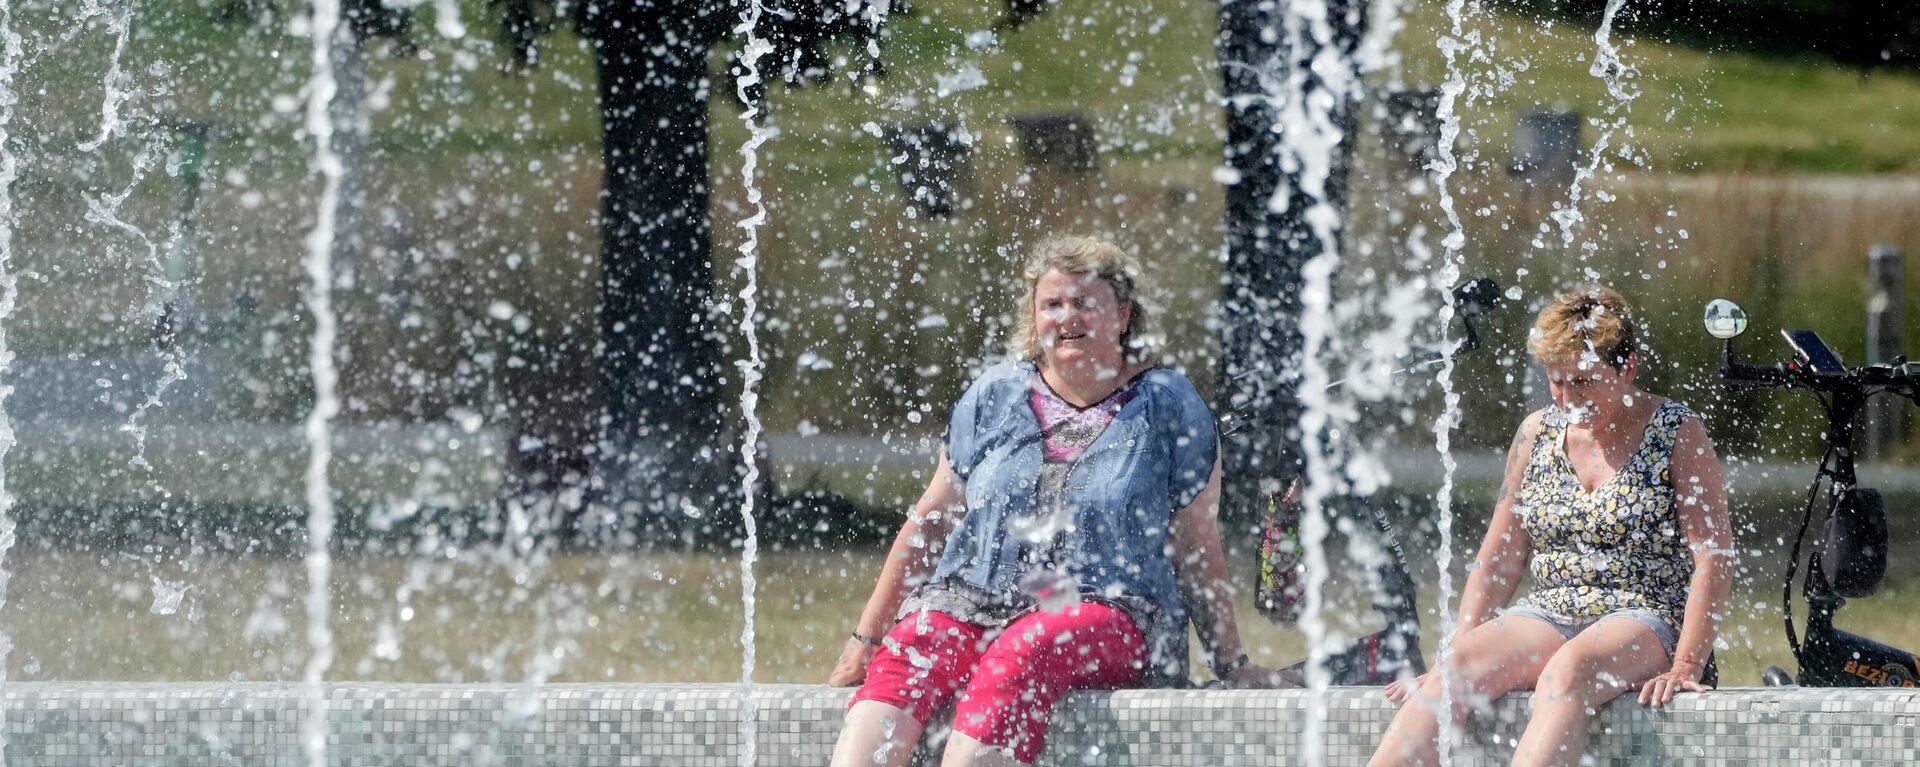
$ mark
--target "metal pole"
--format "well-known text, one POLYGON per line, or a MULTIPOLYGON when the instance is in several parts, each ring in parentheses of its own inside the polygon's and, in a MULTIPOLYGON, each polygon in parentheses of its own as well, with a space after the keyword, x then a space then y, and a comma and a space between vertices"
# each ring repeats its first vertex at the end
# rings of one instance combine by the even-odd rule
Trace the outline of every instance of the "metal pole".
MULTIPOLYGON (((1868 363, 1887 364, 1903 354, 1904 274, 1902 249, 1894 245, 1880 244, 1872 247, 1868 254, 1869 295, 1865 344, 1868 363)), ((1890 397, 1879 397, 1868 403, 1862 451, 1868 459, 1884 459, 1902 445, 1906 434, 1906 402, 1890 397)))

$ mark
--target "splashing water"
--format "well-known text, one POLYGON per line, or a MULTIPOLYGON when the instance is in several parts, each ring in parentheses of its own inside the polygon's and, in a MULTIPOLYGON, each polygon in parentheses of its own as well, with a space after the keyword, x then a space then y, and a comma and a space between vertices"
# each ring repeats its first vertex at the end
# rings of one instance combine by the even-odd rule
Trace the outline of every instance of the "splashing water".
MULTIPOLYGON (((118 194, 106 194, 88 198, 85 220, 91 223, 124 232, 136 240, 146 252, 140 268, 145 272, 150 291, 161 293, 168 292, 172 286, 165 279, 158 245, 144 230, 122 218, 120 214, 122 206, 144 179, 155 163, 152 147, 148 145, 141 148, 134 158, 131 179, 118 194)), ((141 422, 149 406, 156 403, 157 391, 149 401, 138 406, 121 430, 131 433, 135 439, 137 451, 131 463, 145 468, 145 429, 141 422)), ((168 368, 170 373, 178 361, 169 357, 168 368)), ((160 390, 170 385, 170 381, 161 381, 160 390)))
MULTIPOLYGON (((161 247, 145 231, 119 217, 120 206, 130 196, 154 165, 154 146, 142 145, 134 160, 132 178, 121 193, 88 200, 86 219, 90 222, 122 230, 136 238, 145 247, 146 257, 140 267, 145 271, 149 296, 139 318, 151 325, 164 321, 168 297, 175 294, 178 286, 168 278, 161 247)), ((134 441, 135 452, 128 464, 152 474, 153 468, 147 459, 147 427, 144 421, 150 409, 163 405, 163 397, 172 386, 187 378, 184 353, 177 344, 168 343, 161 349, 162 375, 147 392, 146 399, 136 406, 120 430, 129 434, 134 441)), ((169 257, 184 247, 185 229, 176 219, 165 245, 169 257)), ((149 476, 153 488, 159 489, 158 481, 149 476)))
POLYGON ((1335 402, 1325 391, 1332 379, 1319 359, 1336 329, 1331 310, 1332 275, 1339 256, 1328 245, 1326 251, 1304 264, 1303 276, 1301 328, 1303 340, 1300 423, 1305 470, 1301 534, 1307 578, 1303 611, 1299 623, 1308 647, 1307 683, 1317 693, 1310 700, 1303 740, 1302 763, 1322 764, 1326 713, 1321 695, 1331 682, 1325 666, 1328 655, 1326 623, 1323 616, 1326 561, 1324 548, 1328 530, 1324 505, 1328 497, 1337 492, 1339 481, 1332 468, 1338 460, 1338 443, 1325 439, 1335 402))
MULTIPOLYGON (((564 652, 564 646, 553 644, 558 622, 551 613, 549 600, 539 599, 533 605, 536 618, 530 646, 536 650, 531 653, 519 690, 509 709, 517 717, 525 719, 538 715, 543 705, 542 686, 558 671, 564 652)), ((527 505, 514 498, 505 504, 507 526, 502 546, 494 553, 502 567, 510 572, 515 584, 533 584, 545 568, 546 555, 538 540, 538 530, 527 505)), ((515 600, 525 592, 515 591, 515 600)))
MULTIPOLYGON (((17 307, 18 281, 12 270, 15 212, 11 191, 18 174, 18 159, 12 150, 11 125, 17 98, 14 83, 23 55, 23 41, 13 29, 15 19, 11 0, 0 0, 0 375, 10 369, 14 356, 8 344, 7 323, 17 307)), ((12 516, 14 498, 7 486, 6 457, 16 443, 16 434, 4 404, 13 388, 0 380, 0 607, 4 607, 11 573, 6 566, 6 557, 15 542, 15 523, 12 516)), ((0 683, 5 681, 12 640, 6 632, 0 630, 0 683)), ((0 763, 3 759, 7 743, 4 731, 0 731, 0 763)))
POLYGON ((756 456, 762 427, 757 414, 758 390, 765 366, 756 330, 759 229, 768 216, 756 178, 760 149, 773 133, 758 121, 762 110, 749 93, 764 80, 758 62, 773 49, 771 43, 755 32, 763 12, 760 0, 749 0, 735 31, 747 36, 741 58, 744 71, 736 83, 737 93, 747 107, 741 117, 751 135, 739 150, 742 157, 742 181, 752 213, 737 224, 746 233, 734 265, 745 275, 745 284, 738 293, 742 306, 739 322, 748 347, 747 359, 736 362, 742 376, 741 410, 747 424, 739 455, 746 466, 741 481, 741 516, 746 536, 740 565, 743 608, 742 650, 741 767, 752 767, 755 760, 757 726, 753 684, 755 661, 755 577, 753 568, 758 552, 758 530, 754 514, 755 488, 759 480, 756 456))
POLYGON ((896 746, 897 720, 892 717, 883 717, 880 722, 880 731, 881 737, 870 759, 874 765, 883 765, 887 763, 892 752, 896 746))
POLYGON ((881 53, 879 45, 880 32, 884 25, 890 10, 893 4, 889 2, 866 2, 862 8, 862 14, 868 25, 869 33, 864 47, 864 51, 870 63, 877 65, 879 61, 881 53))
POLYGON ((104 194, 87 198, 87 210, 83 217, 90 223, 121 231, 137 240, 146 252, 144 267, 150 287, 167 288, 162 269, 159 246, 145 230, 121 218, 121 209, 157 163, 156 153, 152 144, 143 144, 133 159, 129 182, 116 194, 104 194))
POLYGON ((1437 594, 1440 636, 1434 665, 1440 679, 1438 752, 1441 764, 1451 764, 1450 746, 1460 734, 1451 717, 1453 691, 1450 646, 1456 625, 1451 607, 1455 594, 1452 580, 1453 482, 1458 466, 1450 448, 1451 431, 1461 417, 1460 397, 1453 387, 1454 360, 1452 352, 1455 348, 1444 336, 1454 314, 1449 290, 1459 277, 1466 235, 1450 187, 1451 176, 1459 169, 1454 148, 1462 126, 1457 104, 1467 85, 1461 55, 1479 42, 1478 31, 1469 33, 1465 28, 1468 13, 1464 0, 1449 0, 1446 7, 1450 30, 1437 42, 1446 62, 1447 77, 1442 85, 1437 113, 1442 128, 1435 159, 1430 168, 1449 230, 1442 238, 1441 271, 1434 287, 1448 295, 1442 300, 1438 323, 1442 330, 1445 355, 1436 378, 1443 395, 1443 411, 1434 421, 1435 448, 1442 462, 1441 484, 1435 495, 1438 579, 1437 594))
MULTIPOLYGON (((168 296, 174 295, 178 286, 168 278, 161 245, 143 229, 122 217, 121 209, 159 161, 154 143, 143 143, 132 160, 130 179, 120 191, 87 198, 84 219, 90 223, 123 232, 137 241, 146 254, 138 267, 144 274, 149 294, 139 318, 150 324, 162 322, 168 296)), ((153 468, 147 459, 147 427, 144 421, 149 410, 162 405, 163 396, 173 385, 187 378, 184 355, 177 345, 167 344, 160 352, 163 369, 162 376, 147 392, 146 399, 136 406, 120 429, 133 438, 135 451, 128 464, 152 474, 153 468)), ((177 219, 166 241, 166 252, 170 256, 184 246, 185 229, 177 219)), ((124 97, 113 95, 118 71, 117 57, 107 78, 110 102, 120 102, 124 97)), ((113 134, 104 128, 99 138, 81 148, 96 152, 113 134)), ((118 110, 118 106, 103 107, 103 121, 118 110)), ((149 477, 153 487, 159 489, 157 481, 149 477)))
POLYGON ((1596 57, 1589 70, 1589 75, 1605 80, 1610 95, 1619 102, 1630 102, 1639 95, 1627 88, 1626 81, 1632 78, 1633 70, 1622 61, 1617 47, 1611 42, 1611 30, 1617 14, 1624 6, 1626 0, 1609 0, 1598 28, 1593 38, 1597 47, 1596 57))
POLYGON ((1021 591, 1034 599, 1040 611, 1057 613, 1067 610, 1080 602, 1080 592, 1078 582, 1070 573, 1050 568, 1041 568, 1028 573, 1019 580, 1018 586, 1021 591))
MULTIPOLYGON (((1609 119, 1597 139, 1586 164, 1578 169, 1570 185, 1567 203, 1553 212, 1552 217, 1559 226, 1562 246, 1571 249, 1575 244, 1575 232, 1585 220, 1579 208, 1587 183, 1596 176, 1612 145, 1613 137, 1625 128, 1632 101, 1640 95, 1630 85, 1636 71, 1621 59, 1618 47, 1611 40, 1612 27, 1617 14, 1624 6, 1626 0, 1609 0, 1593 38, 1597 51, 1589 70, 1590 75, 1603 81, 1613 101, 1606 109, 1609 119)), ((1598 246, 1597 242, 1584 243, 1579 257, 1583 263, 1598 246)), ((1599 278, 1599 274, 1587 267, 1585 277, 1590 280, 1599 278)))
POLYGON ((324 767, 327 762, 328 699, 322 683, 335 655, 330 620, 331 541, 335 522, 329 480, 332 444, 331 422, 340 409, 337 391, 338 374, 333 356, 336 339, 336 319, 332 303, 332 251, 344 168, 333 147, 334 117, 331 107, 337 88, 331 59, 341 16, 339 0, 314 0, 311 7, 311 70, 304 126, 315 147, 311 168, 322 176, 323 184, 314 226, 305 240, 306 303, 315 323, 309 346, 309 363, 314 389, 314 404, 304 424, 310 455, 305 478, 305 499, 308 506, 308 551, 305 557, 308 585, 305 602, 310 653, 304 672, 304 691, 308 708, 302 727, 302 738, 310 767, 324 767))
POLYGON ((1358 70, 1362 75, 1383 72, 1392 73, 1387 87, 1397 87, 1402 56, 1393 43, 1405 26, 1405 20, 1400 8, 1406 0, 1372 0, 1368 5, 1366 31, 1357 47, 1355 59, 1358 70))
MULTIPOLYGON (((1442 392, 1443 408, 1433 425, 1435 447, 1442 464, 1441 480, 1435 496, 1438 549, 1436 555, 1439 563, 1438 602, 1441 618, 1441 647, 1437 664, 1443 672, 1441 704, 1443 712, 1451 710, 1450 685, 1446 678, 1451 657, 1446 645, 1451 641, 1455 626, 1450 607, 1454 596, 1451 569, 1453 557, 1452 542, 1454 527, 1453 492, 1458 463, 1451 450, 1451 433, 1462 417, 1461 396, 1454 386, 1455 358, 1453 353, 1459 345, 1446 334, 1456 312, 1450 300, 1442 300, 1437 322, 1442 329, 1441 343, 1446 351, 1435 379, 1442 392)), ((1438 286, 1441 292, 1448 293, 1451 285, 1459 280, 1463 258, 1458 248, 1443 251, 1438 286)), ((1454 731, 1450 717, 1442 717, 1442 762, 1446 763, 1445 744, 1454 731)))
MULTIPOLYGON (((1307 683, 1317 693, 1329 686, 1323 589, 1326 578, 1325 540, 1329 531, 1324 501, 1343 486, 1335 471, 1340 452, 1337 436, 1329 439, 1328 430, 1338 414, 1328 388, 1332 377, 1322 361, 1337 331, 1332 302, 1333 276, 1340 263, 1340 217, 1328 192, 1344 133, 1334 112, 1359 86, 1350 60, 1344 55, 1328 16, 1332 12, 1324 2, 1288 3, 1284 24, 1287 43, 1280 54, 1297 58, 1297 51, 1314 50, 1313 60, 1303 67, 1291 61, 1273 61, 1287 73, 1286 92, 1299 97, 1283 98, 1278 118, 1283 127, 1283 147, 1292 161, 1282 166, 1296 171, 1300 191, 1315 202, 1301 214, 1322 250, 1302 267, 1301 307, 1302 373, 1298 391, 1302 409, 1300 424, 1305 475, 1301 532, 1307 574, 1306 597, 1300 625, 1308 645, 1307 683)), ((1326 714, 1323 695, 1310 697, 1304 733, 1302 759, 1307 764, 1322 763, 1326 714)), ((1283 184, 1269 204, 1273 209, 1284 209, 1289 191, 1283 184)))
MULTIPOLYGON (((130 36, 131 8, 124 2, 109 18, 108 28, 115 38, 115 44, 110 54, 104 84, 99 133, 92 140, 78 145, 81 151, 94 152, 125 127, 118 111, 132 92, 131 76, 126 73, 122 66, 123 55, 130 36)), ((89 2, 82 9, 75 21, 82 22, 94 16, 109 13, 102 2, 89 2)), ((76 29, 83 25, 76 23, 76 29)))
POLYGON ((466 27, 461 19, 457 0, 435 0, 435 24, 437 33, 447 39, 459 39, 464 37, 466 33, 466 27))
POLYGON ((121 426, 121 431, 128 433, 135 441, 135 453, 128 463, 151 474, 154 468, 146 457, 147 426, 143 421, 149 410, 164 405, 162 398, 171 387, 187 378, 184 355, 177 346, 170 346, 161 353, 163 370, 160 378, 147 393, 146 399, 136 406, 127 423, 121 426))

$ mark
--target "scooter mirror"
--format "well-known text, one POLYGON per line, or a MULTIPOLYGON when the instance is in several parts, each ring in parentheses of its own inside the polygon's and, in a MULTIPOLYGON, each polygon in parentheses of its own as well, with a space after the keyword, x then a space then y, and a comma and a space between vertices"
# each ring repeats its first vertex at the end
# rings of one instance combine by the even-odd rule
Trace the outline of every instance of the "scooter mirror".
POLYGON ((1725 299, 1715 299, 1706 305, 1703 321, 1707 332, 1716 339, 1727 340, 1739 336, 1746 330, 1748 323, 1747 314, 1737 304, 1725 299))

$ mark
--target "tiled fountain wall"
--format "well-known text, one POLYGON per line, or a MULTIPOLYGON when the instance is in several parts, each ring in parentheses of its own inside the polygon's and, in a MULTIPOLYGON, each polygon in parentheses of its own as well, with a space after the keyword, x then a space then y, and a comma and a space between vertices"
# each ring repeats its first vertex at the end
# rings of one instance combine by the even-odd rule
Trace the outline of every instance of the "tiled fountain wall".
MULTIPOLYGON (((329 685, 330 765, 618 765, 730 767, 740 764, 742 693, 733 685, 341 685, 329 685)), ((6 766, 305 765, 299 733, 306 702, 298 686, 257 684, 12 683, 0 688, 5 710, 6 766)), ((1596 724, 1594 754, 1602 765, 1681 764, 1920 763, 1920 693, 1910 690, 1831 691, 1738 689, 1684 697, 1662 712, 1649 711, 1626 699, 1607 708, 1596 724)), ((1055 714, 1044 765, 1262 767, 1296 763, 1310 697, 1303 691, 1144 690, 1073 695, 1055 714)), ((754 688, 756 764, 813 767, 827 762, 850 691, 812 686, 771 685, 754 688)), ((1326 694, 1328 765, 1362 765, 1393 710, 1375 688, 1341 688, 1326 694)), ((1501 745, 1517 736, 1529 705, 1526 696, 1513 696, 1480 722, 1455 764, 1503 763, 1501 745)))

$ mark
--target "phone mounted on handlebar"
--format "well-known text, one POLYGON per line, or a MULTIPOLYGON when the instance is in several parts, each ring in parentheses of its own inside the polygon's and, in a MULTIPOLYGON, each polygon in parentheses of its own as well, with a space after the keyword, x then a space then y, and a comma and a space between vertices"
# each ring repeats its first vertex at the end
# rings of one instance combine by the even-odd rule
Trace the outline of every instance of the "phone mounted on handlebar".
POLYGON ((1816 331, 1800 329, 1782 329, 1781 333, 1796 354, 1796 363, 1813 375, 1830 376, 1845 376, 1847 368, 1837 355, 1820 337, 1816 331))
MULTIPOLYGON (((1885 504, 1878 490, 1859 486, 1855 468, 1857 425, 1868 401, 1876 395, 1895 395, 1914 401, 1920 390, 1920 366, 1898 358, 1890 363, 1848 367, 1813 330, 1782 330, 1782 334, 1795 355, 1791 361, 1772 364, 1741 363, 1734 358, 1732 340, 1746 329, 1746 314, 1730 301, 1716 300, 1708 305, 1704 321, 1710 334, 1725 341, 1720 373, 1728 386, 1735 389, 1774 388, 1796 389, 1811 393, 1823 406, 1828 422, 1822 459, 1808 492, 1802 518, 1787 567, 1782 599, 1787 638, 1801 671, 1792 679, 1805 686, 1915 686, 1920 676, 1920 656, 1834 627, 1833 617, 1848 599, 1870 596, 1877 591, 1885 575, 1889 541, 1885 504), (1794 626, 1793 583, 1822 482, 1827 484, 1827 515, 1808 562, 1802 592, 1808 611, 1804 643, 1794 626)), ((1764 677, 1768 685, 1791 683, 1784 670, 1773 666, 1764 677)))

